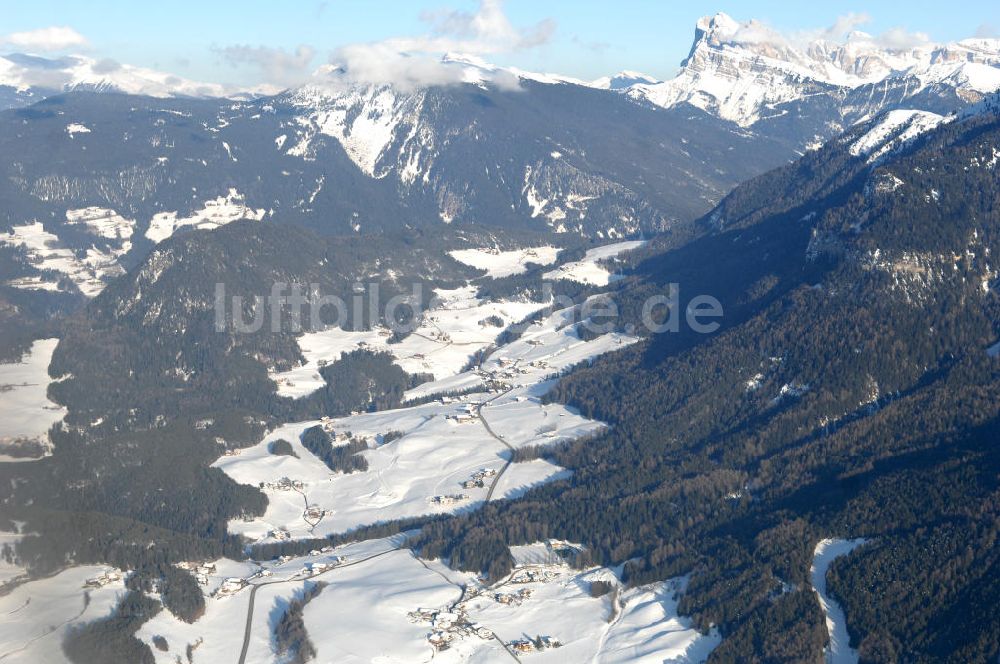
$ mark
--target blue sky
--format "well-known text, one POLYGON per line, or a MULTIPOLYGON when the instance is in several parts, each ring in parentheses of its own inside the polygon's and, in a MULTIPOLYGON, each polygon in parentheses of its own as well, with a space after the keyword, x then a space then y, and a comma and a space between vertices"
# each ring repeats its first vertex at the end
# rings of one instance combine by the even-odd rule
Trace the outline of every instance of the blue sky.
MULTIPOLYGON (((424 35, 449 30, 455 16, 471 19, 480 3, 466 0, 399 1, 338 0, 277 3, 272 0, 143 2, 139 3, 108 0, 39 0, 5 4, 0 29, 0 50, 43 50, 45 46, 25 47, 29 38, 10 40, 11 35, 54 26, 68 27, 86 43, 71 44, 49 43, 51 53, 79 51, 101 58, 167 70, 190 78, 246 85, 286 76, 287 70, 326 63, 337 49, 350 44, 424 35)), ((579 0, 506 0, 499 9, 519 35, 528 35, 521 44, 491 45, 482 56, 496 63, 590 79, 624 69, 642 70, 661 78, 669 77, 689 50, 696 18, 723 10, 741 21, 756 17, 782 33, 824 28, 846 14, 864 14, 871 19, 860 28, 877 35, 894 27, 925 34, 935 41, 949 41, 979 34, 1000 37, 1000 2, 970 1, 898 3, 879 0, 850 4, 775 1, 725 2, 634 0, 595 1, 579 0)))

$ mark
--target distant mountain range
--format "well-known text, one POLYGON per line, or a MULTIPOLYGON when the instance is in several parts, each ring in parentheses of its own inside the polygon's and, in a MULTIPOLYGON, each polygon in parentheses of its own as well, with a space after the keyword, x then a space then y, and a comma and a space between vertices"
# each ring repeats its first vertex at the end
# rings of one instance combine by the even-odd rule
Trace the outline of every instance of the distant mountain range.
POLYGON ((756 22, 740 23, 723 13, 698 20, 694 44, 677 77, 666 82, 654 84, 637 83, 625 91, 633 99, 668 108, 687 103, 743 126, 758 128, 789 114, 816 126, 816 141, 887 109, 905 106, 930 110, 949 109, 964 102, 977 101, 1000 87, 1000 39, 970 39, 948 44, 895 48, 885 47, 869 34, 853 31, 842 44, 820 39, 795 46, 768 32, 756 22), (816 125, 817 109, 833 115, 830 127, 816 125))
MULTIPOLYGON (((815 134, 818 140, 884 110, 908 102, 919 107, 936 103, 941 108, 981 99, 983 95, 1000 89, 1000 39, 976 38, 941 44, 892 45, 857 29, 841 40, 822 38, 792 42, 757 21, 739 22, 723 12, 698 19, 691 51, 674 78, 662 82, 644 73, 627 70, 591 81, 550 73, 540 73, 494 65, 476 56, 457 53, 444 54, 442 61, 461 71, 461 80, 481 86, 500 73, 522 81, 581 86, 623 93, 636 101, 670 109, 686 103, 747 128, 790 113, 809 120, 796 104, 806 101, 814 108, 819 100, 841 114, 835 125, 815 134)), ((53 59, 23 54, 0 55, 0 105, 13 106, 30 103, 53 93, 84 89, 154 96, 245 98, 278 92, 265 86, 249 89, 188 80, 168 73, 77 55, 53 59)), ((314 83, 342 88, 349 85, 335 80, 346 71, 338 65, 325 65, 313 74, 314 83)))
POLYGON ((194 82, 160 72, 79 56, 48 59, 23 54, 0 57, 0 142, 13 159, 2 166, 0 244, 25 248, 24 269, 12 280, 19 288, 97 292, 110 277, 141 259, 154 244, 183 229, 216 227, 238 219, 298 224, 328 235, 354 235, 446 224, 573 234, 610 239, 670 231, 703 215, 735 185, 814 148, 858 122, 895 110, 891 121, 907 125, 898 138, 911 138, 1000 86, 1000 40, 974 39, 953 44, 893 49, 862 33, 852 33, 843 44, 823 41, 794 45, 750 23, 719 14, 699 20, 690 54, 676 77, 664 82, 630 70, 594 81, 499 67, 468 55, 448 54, 442 59, 458 83, 413 89, 356 83, 343 67, 328 64, 315 73, 310 84, 270 95, 194 82), (67 253, 64 260, 45 256, 45 246, 67 253), (79 223, 83 217, 116 222, 79 223))

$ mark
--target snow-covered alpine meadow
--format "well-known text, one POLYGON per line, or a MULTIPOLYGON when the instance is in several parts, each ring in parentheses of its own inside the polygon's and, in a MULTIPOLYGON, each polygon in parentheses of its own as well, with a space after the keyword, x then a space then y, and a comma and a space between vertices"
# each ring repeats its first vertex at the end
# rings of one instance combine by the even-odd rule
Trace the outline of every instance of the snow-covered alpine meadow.
MULTIPOLYGON (((24 248, 27 253, 28 262, 39 271, 65 274, 86 297, 94 297, 102 291, 108 279, 123 274, 125 269, 116 260, 130 249, 131 244, 126 237, 120 237, 117 249, 106 250, 92 246, 81 256, 62 245, 58 236, 46 230, 41 222, 34 222, 12 227, 9 233, 0 233, 0 243, 24 248)), ((59 283, 46 275, 7 282, 10 286, 31 290, 59 290, 59 283)), ((97 226, 86 225, 95 235, 102 234, 109 227, 103 221, 94 220, 97 226)))
POLYGON ((65 662, 66 658, 62 650, 62 642, 68 630, 76 625, 108 616, 124 592, 121 572, 100 566, 78 566, 63 571, 53 576, 32 581, 18 586, 5 595, 0 595, 0 612, 3 616, 0 624, 0 660, 6 663, 51 664, 65 662))
POLYGON ((231 187, 226 195, 205 201, 202 208, 183 218, 175 211, 158 213, 153 216, 145 235, 150 241, 159 242, 171 237, 179 228, 190 227, 198 229, 214 229, 241 219, 260 221, 265 217, 265 210, 251 208, 246 204, 243 195, 231 187))
POLYGON ((545 273, 542 278, 554 280, 565 279, 598 286, 605 286, 615 279, 616 275, 612 274, 601 262, 615 257, 622 253, 636 249, 644 245, 646 241, 625 241, 602 246, 588 250, 581 260, 567 263, 545 273))
MULTIPOLYGON (((435 401, 386 411, 284 425, 269 433, 258 445, 218 460, 215 464, 239 483, 263 485, 270 502, 263 518, 252 521, 233 521, 229 529, 257 540, 322 536, 372 523, 426 514, 449 513, 475 508, 488 498, 518 495, 531 486, 565 475, 565 470, 544 461, 506 465, 512 449, 573 439, 600 431, 606 425, 584 418, 566 406, 541 403, 541 397, 552 387, 552 378, 577 364, 634 342, 635 338, 611 332, 585 342, 578 333, 577 307, 552 312, 526 329, 519 338, 495 350, 478 367, 458 374, 458 363, 452 365, 452 373, 407 392, 408 400, 443 395, 435 401), (319 424, 336 434, 366 439, 370 448, 361 452, 367 460, 369 470, 350 474, 334 473, 299 443, 303 430, 319 424), (298 457, 270 455, 270 442, 280 439, 289 440, 298 457), (477 391, 457 397, 446 396, 458 386, 467 386, 477 391), (302 518, 309 507, 315 508, 312 517, 302 518), (493 473, 476 481, 475 473, 493 473), (383 442, 391 431, 395 436, 390 442, 383 442)), ((445 308, 433 312, 439 321, 449 319, 453 310, 445 308)))
POLYGON ((4 447, 21 442, 38 443, 45 447, 50 445, 48 429, 64 417, 66 410, 48 399, 47 389, 52 380, 49 376, 48 369, 51 359, 59 340, 54 338, 36 340, 20 362, 0 364, 0 461, 24 460, 24 457, 11 457, 4 455, 4 447))
POLYGON ((343 354, 360 348, 391 353, 399 366, 409 373, 428 373, 439 379, 457 374, 474 354, 492 344, 501 330, 543 309, 547 305, 541 302, 504 300, 485 300, 477 297, 474 286, 467 286, 456 289, 436 291, 433 306, 424 316, 419 326, 399 343, 390 343, 391 332, 383 327, 367 330, 347 330, 337 327, 302 335, 297 341, 306 360, 304 364, 283 372, 270 372, 280 395, 295 397, 305 396, 324 386, 324 382, 319 373, 320 363, 333 363, 343 354), (500 327, 491 322, 500 319, 500 327))
POLYGON ((488 277, 498 278, 524 273, 527 269, 527 264, 549 265, 555 262, 559 252, 558 248, 550 246, 534 247, 504 251, 496 249, 487 249, 475 248, 450 251, 449 255, 461 263, 486 271, 488 277))
POLYGON ((511 548, 517 562, 510 576, 488 585, 474 574, 452 570, 438 560, 422 561, 403 545, 409 533, 310 552, 304 556, 261 562, 220 560, 194 567, 206 597, 206 613, 194 623, 185 623, 163 610, 141 627, 136 636, 150 644, 156 636, 166 640, 167 650, 152 649, 158 663, 171 664, 190 653, 192 663, 236 661, 245 649, 245 662, 276 661, 274 630, 288 603, 318 582, 326 585, 304 608, 303 623, 317 654, 316 661, 355 664, 374 662, 519 662, 523 656, 537 662, 702 662, 720 640, 718 633, 701 634, 677 614, 677 600, 686 580, 676 579, 628 589, 621 587, 619 568, 572 569, 563 559, 561 553, 579 546, 554 540, 511 548), (616 589, 602 597, 591 596, 591 582, 608 580, 616 589))

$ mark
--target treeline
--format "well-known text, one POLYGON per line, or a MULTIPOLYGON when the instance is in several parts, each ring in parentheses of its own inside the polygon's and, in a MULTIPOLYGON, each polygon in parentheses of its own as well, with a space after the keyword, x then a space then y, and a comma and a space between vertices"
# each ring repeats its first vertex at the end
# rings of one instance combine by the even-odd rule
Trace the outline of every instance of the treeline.
POLYGON ((135 632, 161 609, 159 602, 135 590, 127 592, 109 617, 96 620, 70 629, 62 644, 63 650, 70 661, 76 664, 104 664, 110 662, 128 662, 132 664, 153 664, 155 659, 149 645, 135 637, 135 632))
POLYGON ((306 605, 313 599, 319 595, 327 585, 321 581, 312 584, 308 584, 302 595, 291 600, 274 627, 274 633, 273 637, 275 653, 284 661, 293 664, 303 664, 315 658, 317 653, 314 645, 310 639, 303 620, 303 613, 306 605))

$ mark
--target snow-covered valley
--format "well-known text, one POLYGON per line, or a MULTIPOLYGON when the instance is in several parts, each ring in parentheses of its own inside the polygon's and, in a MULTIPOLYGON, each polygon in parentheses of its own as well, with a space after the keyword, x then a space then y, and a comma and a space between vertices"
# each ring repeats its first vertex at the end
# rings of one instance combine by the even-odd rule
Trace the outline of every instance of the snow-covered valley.
MULTIPOLYGON (((503 473, 511 449, 560 441, 593 433, 605 425, 585 419, 564 406, 540 403, 554 376, 577 364, 636 341, 634 337, 610 333, 586 342, 579 337, 575 309, 555 311, 529 328, 520 338, 494 351, 476 368, 460 373, 461 363, 435 367, 441 378, 414 388, 405 395, 410 400, 463 390, 470 393, 394 410, 316 421, 294 423, 276 429, 256 446, 219 460, 216 465, 242 484, 263 484, 271 502, 262 520, 233 522, 230 529, 256 539, 318 536, 347 530, 361 525, 398 518, 470 509, 490 498, 499 498, 524 486, 560 475, 562 470, 544 461, 512 465, 503 473), (370 470, 346 475, 333 473, 298 442, 303 430, 320 424, 344 444, 352 437, 369 440, 369 449, 362 451, 370 470), (290 441, 298 456, 272 455, 268 446, 279 438, 290 441), (495 472, 477 486, 462 488, 478 470, 495 472), (305 506, 316 508, 318 518, 302 519, 305 506), (282 478, 302 485, 290 487, 282 478)), ((445 318, 446 309, 434 313, 445 318)))
POLYGON ((561 557, 575 545, 554 540, 512 548, 517 565, 509 576, 487 585, 474 574, 453 571, 437 560, 422 561, 404 546, 406 534, 390 538, 370 540, 279 561, 237 563, 221 560, 203 565, 206 614, 194 623, 185 623, 163 611, 141 628, 137 636, 148 643, 156 637, 166 640, 167 650, 153 649, 159 663, 173 663, 178 653, 191 652, 191 662, 275 662, 274 626, 289 602, 317 583, 327 584, 303 611, 303 623, 316 652, 316 661, 358 664, 370 662, 603 662, 702 662, 721 639, 717 633, 701 634, 677 613, 677 599, 686 584, 683 578, 626 589, 620 584, 620 570, 597 567, 573 570, 561 557), (592 596, 593 582, 606 581, 613 589, 603 596, 592 596))
MULTIPOLYGON (((229 530, 259 545, 318 538, 396 519, 475 510, 489 501, 514 498, 540 484, 570 477, 570 472, 542 458, 512 463, 515 449, 549 445, 598 433, 607 426, 564 406, 541 402, 557 377, 577 365, 634 343, 638 338, 613 332, 595 336, 579 334, 587 308, 582 304, 552 311, 551 303, 481 298, 473 285, 437 293, 437 301, 415 332, 392 344, 386 330, 348 331, 338 328, 304 335, 298 340, 307 362, 301 367, 274 376, 281 394, 301 397, 323 386, 318 368, 357 348, 389 351, 404 370, 431 374, 435 378, 407 391, 401 408, 280 425, 251 447, 226 453, 213 464, 237 482, 260 487, 269 500, 261 518, 231 520, 229 530), (367 469, 353 473, 333 472, 301 443, 302 432, 318 425, 339 445, 362 439, 367 469), (524 320, 517 335, 498 347, 495 342, 500 331, 524 320), (274 441, 289 441, 293 454, 274 454, 274 441), (485 349, 483 360, 468 369, 470 357, 485 349), (479 324, 485 319, 500 319, 501 326, 479 324)), ((302 619, 320 661, 382 662, 574 661, 703 661, 720 640, 718 633, 702 634, 676 612, 684 578, 625 589, 620 569, 574 568, 567 563, 581 546, 554 540, 511 548, 516 565, 509 577, 490 583, 475 574, 451 570, 442 560, 419 560, 404 542, 413 532, 264 561, 223 559, 189 565, 205 597, 206 613, 190 624, 163 610, 142 626, 136 636, 151 645, 158 662, 174 662, 179 655, 195 662, 276 660, 274 627, 289 603, 321 581, 329 584, 306 606, 302 619), (610 582, 611 591, 598 597, 591 590, 593 581, 610 582)), ((56 583, 62 594, 81 592, 87 578, 114 579, 98 586, 103 601, 86 609, 96 617, 107 614, 121 592, 120 570, 73 568, 70 581, 60 583, 67 574, 23 584, 0 600, 0 610, 15 611, 31 596, 34 611, 55 612, 41 600, 56 583)), ((621 243, 589 251, 583 259, 564 266, 559 277, 606 284, 612 276, 600 262, 640 243, 621 243)), ((555 262, 555 249, 499 253, 475 250, 460 257, 493 272, 515 273, 526 257, 539 264, 555 262)), ((50 633, 20 645, 16 655, 37 662, 63 662, 59 634, 50 633)), ((70 601, 59 595, 71 616, 60 617, 63 631, 76 620, 70 601)), ((4 542, 23 536, 11 532, 4 542)), ((21 572, 11 566, 9 578, 21 572)))

